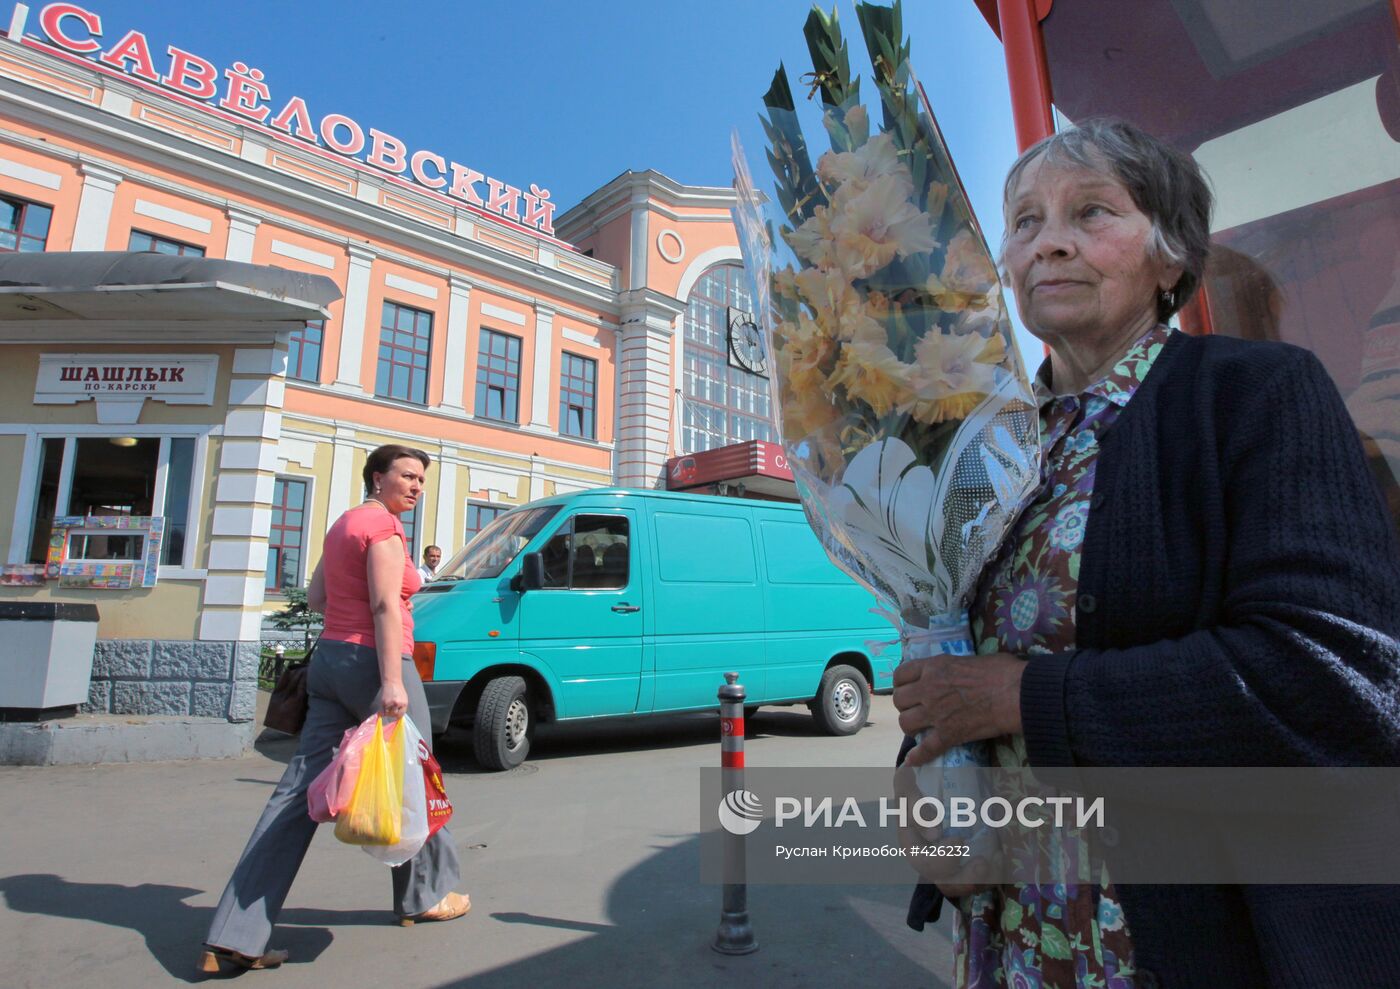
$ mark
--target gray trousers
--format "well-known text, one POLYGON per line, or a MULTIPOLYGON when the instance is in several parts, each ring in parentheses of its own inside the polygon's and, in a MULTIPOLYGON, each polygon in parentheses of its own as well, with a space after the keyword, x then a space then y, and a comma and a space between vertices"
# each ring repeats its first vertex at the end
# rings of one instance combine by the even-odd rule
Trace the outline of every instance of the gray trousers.
MULTIPOLYGON (((265 808, 221 898, 205 943, 252 956, 264 953, 275 922, 318 826, 309 816, 306 795, 310 783, 328 765, 344 732, 375 712, 381 681, 376 650, 370 647, 321 639, 314 652, 308 672, 309 709, 297 750, 265 808)), ((413 859, 392 869, 393 909, 399 915, 419 914, 435 906, 459 882, 459 855, 445 827, 433 835, 413 859)), ((422 684, 413 662, 403 660, 403 681, 408 698, 409 714, 431 748, 430 716, 422 684)))

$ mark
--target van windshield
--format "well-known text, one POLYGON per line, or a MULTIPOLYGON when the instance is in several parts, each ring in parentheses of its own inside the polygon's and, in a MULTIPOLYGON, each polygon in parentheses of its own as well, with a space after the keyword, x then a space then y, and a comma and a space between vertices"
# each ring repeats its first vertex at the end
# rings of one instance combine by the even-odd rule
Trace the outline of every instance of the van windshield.
POLYGON ((496 518, 439 570, 437 580, 468 580, 498 577, 544 525, 558 513, 560 505, 512 511, 496 518))

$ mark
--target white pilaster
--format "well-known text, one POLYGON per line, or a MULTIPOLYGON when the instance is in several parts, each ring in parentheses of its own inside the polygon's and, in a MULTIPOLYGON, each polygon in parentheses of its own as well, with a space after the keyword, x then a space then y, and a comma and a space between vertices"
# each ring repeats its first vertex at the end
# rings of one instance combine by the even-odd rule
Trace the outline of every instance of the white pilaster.
POLYGON ((549 409, 555 393, 551 385, 553 378, 552 358, 553 354, 553 326, 554 310, 537 304, 535 311, 536 321, 535 331, 531 418, 529 429, 547 432, 551 431, 549 423, 549 409))
POLYGON ((284 391, 285 349, 281 344, 267 348, 241 348, 235 352, 228 393, 228 408, 223 425, 220 458, 212 494, 213 511, 208 537, 209 557, 200 610, 199 638, 204 641, 258 640, 264 589, 284 391))
POLYGON ((229 231, 225 254, 226 260, 242 262, 252 262, 257 228, 261 222, 260 218, 252 214, 230 208, 227 212, 229 220, 229 231))
POLYGON ((328 503, 327 526, 331 525, 358 500, 355 495, 362 492, 362 480, 356 472, 357 449, 351 444, 356 432, 352 428, 337 426, 335 432, 328 503))
POLYGON ((646 288, 648 272, 648 192, 644 187, 634 190, 630 203, 631 215, 630 239, 629 290, 640 290, 646 288))
POLYGON ((443 446, 438 465, 438 492, 434 541, 443 551, 445 561, 460 548, 456 528, 457 504, 457 490, 458 458, 455 449, 443 446))
POLYGON ((341 388, 361 392, 366 390, 361 381, 363 350, 368 318, 368 302, 373 262, 376 256, 374 250, 358 245, 348 247, 349 261, 345 295, 344 316, 342 321, 338 371, 335 385, 341 388))
POLYGON ((683 309, 677 300, 652 291, 625 293, 619 336, 618 355, 615 478, 618 485, 645 488, 656 487, 662 482, 665 462, 671 449, 671 405, 674 388, 672 372, 672 352, 676 318, 683 309))
POLYGON ((470 300, 471 283, 453 273, 449 278, 449 303, 445 352, 443 406, 453 411, 464 413, 464 379, 467 356, 468 319, 470 300))
POLYGON ((106 249, 107 238, 115 192, 123 177, 119 172, 83 160, 78 167, 83 177, 83 184, 74 231, 72 246, 72 251, 102 251, 106 249))

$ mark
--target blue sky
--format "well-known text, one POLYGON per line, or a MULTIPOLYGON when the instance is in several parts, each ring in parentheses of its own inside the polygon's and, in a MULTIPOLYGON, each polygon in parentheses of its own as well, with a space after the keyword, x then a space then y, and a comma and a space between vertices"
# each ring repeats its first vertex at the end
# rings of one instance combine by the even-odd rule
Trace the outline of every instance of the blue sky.
MULTIPOLYGON (((82 5, 102 16, 109 45, 132 27, 145 32, 156 52, 172 43, 225 67, 239 60, 264 71, 277 109, 293 94, 307 99, 313 118, 340 113, 520 187, 532 182, 550 190, 561 211, 627 169, 653 168, 683 183, 729 185, 729 134, 737 127, 752 159, 761 149, 760 100, 780 59, 793 79, 809 69, 801 28, 810 4, 801 0, 619 0, 590 4, 558 0, 459 0, 455 5, 316 0, 247 0, 217 4, 184 0, 87 0, 82 5)), ((996 245, 1001 233, 1000 187, 1015 150, 1001 46, 971 0, 905 0, 905 28, 912 40, 912 65, 926 88, 988 238, 996 245)), ((838 9, 852 48, 853 68, 868 78, 869 70, 851 2, 839 0, 838 9)), ((37 30, 37 2, 31 6, 31 31, 37 30)))

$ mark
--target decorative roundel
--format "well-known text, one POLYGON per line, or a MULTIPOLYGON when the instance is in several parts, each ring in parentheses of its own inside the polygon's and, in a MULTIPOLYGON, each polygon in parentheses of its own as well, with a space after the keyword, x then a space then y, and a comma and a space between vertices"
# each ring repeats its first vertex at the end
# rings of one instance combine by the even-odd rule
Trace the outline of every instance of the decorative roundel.
POLYGON ((679 234, 674 230, 668 228, 659 232, 657 236, 657 248, 663 259, 670 263, 679 263, 685 255, 685 245, 679 234), (674 245, 672 249, 668 250, 670 244, 674 245))

